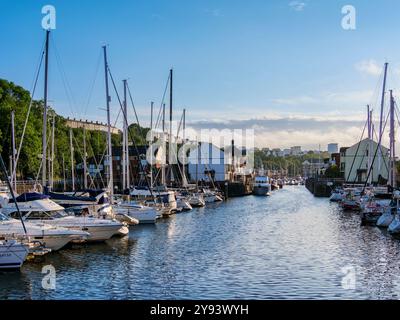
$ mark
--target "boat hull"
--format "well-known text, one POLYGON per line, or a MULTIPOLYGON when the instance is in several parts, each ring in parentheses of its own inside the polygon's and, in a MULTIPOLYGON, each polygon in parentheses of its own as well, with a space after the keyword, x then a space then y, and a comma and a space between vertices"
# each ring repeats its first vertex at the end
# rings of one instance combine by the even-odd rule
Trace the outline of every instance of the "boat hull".
POLYGON ((25 245, 18 242, 13 241, 9 242, 9 241, 0 242, 0 270, 11 270, 20 269, 27 256, 29 252, 29 248, 25 245))
POLYGON ((270 188, 268 187, 254 187, 253 190, 253 195, 260 196, 268 196, 270 192, 270 188))

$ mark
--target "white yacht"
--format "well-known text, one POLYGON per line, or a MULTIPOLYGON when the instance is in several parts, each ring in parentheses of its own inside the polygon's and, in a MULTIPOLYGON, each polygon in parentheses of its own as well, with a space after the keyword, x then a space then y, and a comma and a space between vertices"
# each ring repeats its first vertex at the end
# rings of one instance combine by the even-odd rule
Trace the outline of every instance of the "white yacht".
POLYGON ((187 200, 192 207, 204 207, 206 203, 204 199, 204 197, 202 193, 193 193, 188 196, 187 200))
POLYGON ((215 191, 212 191, 208 189, 203 189, 203 198, 206 203, 210 203, 219 202, 223 201, 222 197, 218 195, 215 191))
POLYGON ((26 258, 29 252, 29 245, 20 241, 13 239, 9 240, 5 239, 0 239, 0 269, 19 269, 22 265, 26 258))
POLYGON ((133 201, 124 201, 126 202, 121 202, 113 206, 113 210, 116 216, 121 215, 128 215, 128 216, 138 220, 139 224, 148 224, 155 223, 160 216, 159 211, 154 207, 150 207, 139 204, 133 201))
POLYGON ((165 187, 154 188, 151 192, 147 187, 134 187, 130 192, 130 196, 134 199, 140 201, 146 201, 150 206, 155 200, 156 206, 160 208, 163 214, 168 214, 177 210, 177 204, 175 194, 175 192, 166 190, 165 187))
MULTIPOLYGON (((99 219, 87 216, 76 216, 67 214, 61 206, 49 199, 49 196, 44 195, 37 193, 25 193, 16 198, 17 203, 22 216, 25 221, 29 221, 35 224, 41 225, 44 223, 52 226, 65 228, 74 231, 81 231, 89 233, 89 235, 86 239, 86 241, 105 241, 115 235, 125 235, 129 233, 128 228, 121 222, 105 219, 99 219)), ((19 214, 13 201, 10 201, 7 206, 3 208, 3 212, 13 218, 19 218, 19 214)))
POLYGON ((269 183, 269 179, 268 177, 263 175, 258 175, 260 176, 256 176, 253 185, 253 194, 259 196, 269 196, 271 191, 271 184, 269 183))
MULTIPOLYGON (((27 235, 32 241, 39 242, 47 248, 53 251, 57 251, 61 249, 66 245, 72 241, 84 241, 89 237, 89 233, 83 231, 69 230, 65 228, 57 227, 42 223, 43 224, 34 224, 30 222, 25 222, 25 226, 27 231, 27 235)), ((20 220, 12 219, 1 213, 0 214, 0 236, 8 235, 21 236, 26 235, 20 220)))
POLYGON ((114 218, 112 210, 111 201, 106 191, 104 190, 93 190, 89 189, 91 190, 80 191, 69 193, 58 193, 52 192, 45 190, 46 195, 50 196, 50 199, 64 208, 68 211, 73 212, 77 214, 88 214, 95 217, 110 218, 114 218))
POLYGON ((181 195, 179 195, 176 197, 177 205, 177 210, 180 212, 185 211, 189 211, 193 209, 186 197, 181 195))

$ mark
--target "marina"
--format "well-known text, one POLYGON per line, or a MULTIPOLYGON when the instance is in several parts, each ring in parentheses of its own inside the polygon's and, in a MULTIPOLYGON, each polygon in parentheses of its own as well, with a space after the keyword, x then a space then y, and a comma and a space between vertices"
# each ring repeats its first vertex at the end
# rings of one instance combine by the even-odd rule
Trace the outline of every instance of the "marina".
POLYGON ((400 300, 400 148, 399 67, 395 29, 385 21, 395 21, 396 4, 377 6, 364 3, 343 6, 334 2, 293 1, 236 3, 206 0, 198 3, 190 1, 121 1, 94 3, 56 0, 46 6, 34 0, 22 3, 18 11, 9 0, 1 3, 0 20, 4 49, 0 53, 0 300, 139 300, 138 314, 190 316, 191 310, 171 302, 209 300, 209 306, 196 305, 206 315, 218 315, 212 301, 223 300, 239 301, 223 308, 248 315, 250 307, 241 300, 400 300), (379 15, 380 28, 364 28, 371 13, 379 15), (140 310, 142 300, 150 300, 149 310, 140 310))
POLYGON ((0 299, 326 299, 398 299, 400 294, 399 286, 400 282, 398 261, 400 253, 400 242, 394 239, 385 231, 375 227, 361 227, 358 214, 345 212, 336 204, 320 198, 315 198, 302 186, 288 186, 269 197, 252 196, 232 199, 227 202, 213 204, 161 220, 156 225, 140 225, 132 228, 128 237, 111 239, 101 244, 76 246, 45 256, 42 262, 24 264, 20 273, 0 274, 0 299), (43 276, 42 267, 49 264, 53 265, 57 271, 56 290, 44 290, 41 285, 43 276), (342 269, 351 266, 357 268, 357 287, 353 291, 342 288, 342 277, 346 274, 342 269), (248 209, 243 215, 243 207, 248 209))

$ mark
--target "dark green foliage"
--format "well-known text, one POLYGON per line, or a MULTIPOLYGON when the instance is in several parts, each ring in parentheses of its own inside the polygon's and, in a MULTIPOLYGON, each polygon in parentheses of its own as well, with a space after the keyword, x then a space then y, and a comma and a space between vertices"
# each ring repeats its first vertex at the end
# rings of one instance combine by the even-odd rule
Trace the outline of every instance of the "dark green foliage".
MULTIPOLYGON (((12 153, 11 140, 11 111, 15 110, 15 123, 16 147, 18 148, 22 134, 25 121, 29 107, 30 95, 27 90, 6 80, 0 79, 0 151, 5 161, 8 162, 12 153)), ((17 173, 18 179, 36 178, 40 165, 40 156, 42 151, 43 101, 33 101, 19 160, 17 173)), ((63 117, 56 115, 55 126, 55 158, 54 165, 55 179, 62 178, 62 164, 64 159, 66 169, 69 175, 71 166, 69 130, 63 117)), ((99 158, 105 153, 106 147, 106 133, 98 131, 90 131, 86 130, 87 154, 89 158, 95 156, 99 158)), ((73 129, 73 137, 75 164, 82 162, 83 152, 83 129, 73 129)), ((148 129, 138 127, 137 125, 131 125, 132 136, 137 143, 143 143, 145 135, 142 137, 137 135, 141 132, 145 133, 148 129)), ((51 136, 52 122, 55 111, 49 108, 48 113, 47 138, 48 136, 48 150, 50 153, 51 147, 51 136)), ((115 147, 121 145, 121 135, 112 134, 112 142, 115 147)))

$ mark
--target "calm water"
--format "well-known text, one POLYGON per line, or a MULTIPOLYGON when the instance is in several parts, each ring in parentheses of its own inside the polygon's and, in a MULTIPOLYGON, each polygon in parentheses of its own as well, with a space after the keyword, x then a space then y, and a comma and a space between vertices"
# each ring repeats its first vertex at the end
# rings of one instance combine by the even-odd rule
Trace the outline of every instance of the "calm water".
POLYGON ((391 299, 400 297, 400 242, 374 227, 360 227, 359 216, 353 213, 344 213, 326 199, 316 199, 303 187, 287 187, 268 198, 246 197, 173 216, 154 225, 133 227, 128 238, 113 239, 104 244, 81 246, 48 255, 42 263, 25 263, 20 273, 0 273, 0 299, 327 299, 391 299), (41 288, 42 277, 41 268, 51 263, 57 271, 56 290, 47 291, 41 288), (356 290, 344 290, 341 284, 343 275, 341 268, 353 265, 356 269, 356 290))

